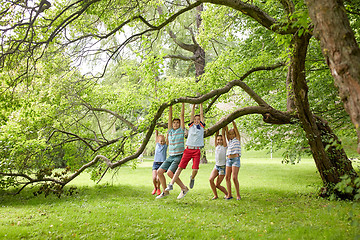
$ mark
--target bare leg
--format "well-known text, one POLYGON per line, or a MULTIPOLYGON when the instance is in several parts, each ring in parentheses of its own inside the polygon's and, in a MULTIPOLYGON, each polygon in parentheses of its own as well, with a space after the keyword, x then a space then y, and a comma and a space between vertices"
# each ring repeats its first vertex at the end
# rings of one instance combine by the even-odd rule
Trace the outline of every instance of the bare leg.
MULTIPOLYGON (((185 190, 187 188, 183 183, 179 177, 175 182, 177 183, 182 190, 185 190)), ((172 171, 168 171, 167 173, 170 178, 173 178, 174 174, 172 171)))
POLYGON ((155 189, 157 189, 158 184, 157 181, 158 183, 157 178, 157 170, 153 170, 152 173, 153 184, 155 189))
POLYGON ((225 176, 226 175, 219 175, 216 182, 216 187, 224 193, 226 197, 228 194, 228 193, 225 187, 224 187, 220 185, 223 180, 225 176))
POLYGON ((171 182, 172 185, 178 180, 181 173, 183 169, 179 167, 178 168, 175 173, 175 174, 172 179, 171 182))
POLYGON ((232 197, 231 188, 231 179, 232 167, 228 167, 227 165, 226 170, 226 176, 225 174, 227 188, 228 194, 226 197, 228 198, 232 197))
POLYGON ((157 174, 158 172, 158 177, 160 182, 164 192, 165 189, 166 187, 166 180, 164 175, 165 171, 164 169, 160 168, 159 167, 157 174))
POLYGON ((233 166, 232 169, 233 173, 232 177, 236 191, 238 201, 239 200, 241 199, 239 188, 239 183, 238 179, 239 167, 237 167, 233 166))
POLYGON ((192 174, 191 178, 194 179, 195 179, 196 174, 197 176, 198 170, 199 169, 193 169, 192 172, 192 174))
MULTIPOLYGON (((157 189, 160 189, 160 184, 162 184, 160 182, 159 176, 157 175, 156 182, 157 182, 157 189)), ((158 174, 158 173, 157 173, 158 174)))
POLYGON ((211 188, 214 194, 214 198, 212 199, 217 199, 218 197, 215 183, 214 182, 215 179, 218 175, 218 171, 214 168, 211 173, 210 176, 209 180, 211 188))

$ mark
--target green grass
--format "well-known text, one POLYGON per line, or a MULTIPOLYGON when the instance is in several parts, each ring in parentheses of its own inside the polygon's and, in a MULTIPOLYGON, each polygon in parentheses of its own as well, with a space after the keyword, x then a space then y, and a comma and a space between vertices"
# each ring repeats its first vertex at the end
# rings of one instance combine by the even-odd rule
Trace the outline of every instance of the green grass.
MULTIPOLYGON (((0 239, 7 239, 286 239, 360 239, 360 203, 331 201, 318 198, 315 194, 322 183, 312 160, 304 159, 298 165, 282 165, 280 158, 270 160, 268 156, 254 157, 245 153, 242 158, 242 165, 239 176, 242 201, 218 199, 214 201, 208 200, 213 196, 207 181, 214 164, 200 165, 200 170, 195 182, 195 186, 183 200, 176 200, 180 190, 177 185, 167 198, 156 200, 150 193, 152 189, 151 176, 152 160, 146 160, 134 170, 130 167, 122 167, 114 177, 109 173, 98 186, 90 181, 87 175, 83 175, 72 184, 78 186, 79 193, 73 196, 64 196, 59 199, 55 196, 43 197, 33 197, 30 189, 15 197, 2 194, 0 202, 0 239)), ((191 169, 185 169, 181 176, 187 185, 191 169)))

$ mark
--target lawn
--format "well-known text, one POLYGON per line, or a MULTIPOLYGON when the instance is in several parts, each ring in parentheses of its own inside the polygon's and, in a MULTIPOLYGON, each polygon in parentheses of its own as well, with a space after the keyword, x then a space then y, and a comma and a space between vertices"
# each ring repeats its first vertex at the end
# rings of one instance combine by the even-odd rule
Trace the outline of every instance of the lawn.
MULTIPOLYGON (((341 201, 330 201, 316 197, 316 192, 321 184, 321 180, 311 159, 303 159, 299 165, 283 165, 280 158, 269 159, 269 155, 249 154, 244 153, 239 176, 242 201, 220 199, 211 201, 212 193, 207 180, 214 165, 213 160, 210 164, 200 165, 200 170, 195 182, 195 187, 181 200, 175 199, 181 190, 177 185, 167 198, 157 200, 152 195, 151 170, 152 160, 145 160, 134 169, 129 166, 120 167, 116 175, 108 174, 98 186, 90 181, 88 175, 83 175, 72 184, 78 187, 79 194, 71 196, 63 196, 59 199, 54 196, 45 197, 33 197, 31 188, 16 196, 1 194, 0 207, 0 239, 7 239, 287 239, 360 239, 360 203, 341 201)), ((191 169, 185 169, 181 176, 187 185, 191 169)))

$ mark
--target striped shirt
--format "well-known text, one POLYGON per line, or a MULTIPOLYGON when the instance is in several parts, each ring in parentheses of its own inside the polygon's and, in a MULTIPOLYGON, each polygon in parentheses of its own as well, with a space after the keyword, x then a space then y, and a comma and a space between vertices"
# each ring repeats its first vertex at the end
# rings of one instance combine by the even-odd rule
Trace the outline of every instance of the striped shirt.
POLYGON ((236 138, 234 138, 230 140, 228 144, 228 147, 226 155, 239 154, 240 157, 241 155, 241 146, 240 141, 236 138))
POLYGON ((192 123, 189 124, 189 129, 188 136, 186 144, 186 146, 197 147, 203 147, 204 145, 204 130, 205 124, 201 122, 200 123, 199 125, 195 125, 193 121, 192 123))
POLYGON ((184 151, 184 129, 182 129, 181 127, 175 130, 171 128, 168 132, 169 148, 169 155, 172 156, 179 155, 183 153, 184 151))

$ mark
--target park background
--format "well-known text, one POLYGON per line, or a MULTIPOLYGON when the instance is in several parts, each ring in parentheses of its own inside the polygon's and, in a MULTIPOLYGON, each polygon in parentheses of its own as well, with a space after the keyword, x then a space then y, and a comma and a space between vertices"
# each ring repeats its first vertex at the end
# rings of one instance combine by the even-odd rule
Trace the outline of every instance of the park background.
MULTIPOLYGON (((6 239, 198 239, 359 239, 359 213, 360 183, 358 162, 360 150, 360 47, 360 3, 354 0, 245 0, 176 0, 172 1, 74 0, 2 0, 0 10, 0 237, 6 239), (162 201, 156 201, 150 193, 152 189, 150 171, 155 131, 167 132, 169 107, 173 107, 173 117, 179 117, 181 104, 185 102, 185 122, 189 123, 191 105, 203 103, 207 127, 205 132, 207 164, 202 164, 194 189, 181 201, 176 200, 179 188, 162 201), (208 178, 214 164, 212 135, 235 120, 243 138, 242 167, 240 173, 242 201, 212 201, 208 178)), ((189 172, 188 168, 182 175, 186 184, 189 172)))

